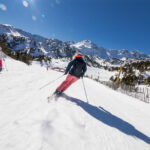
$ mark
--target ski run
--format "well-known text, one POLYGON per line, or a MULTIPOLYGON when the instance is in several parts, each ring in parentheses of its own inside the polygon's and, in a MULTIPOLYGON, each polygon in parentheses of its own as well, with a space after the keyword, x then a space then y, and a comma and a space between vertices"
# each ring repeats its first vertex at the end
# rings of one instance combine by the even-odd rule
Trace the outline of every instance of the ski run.
POLYGON ((150 105, 128 96, 112 90, 107 87, 92 80, 84 78, 85 85, 89 101, 87 104, 82 81, 83 80, 79 80, 74 84, 56 101, 52 98, 48 104, 47 97, 53 93, 59 84, 64 80, 66 76, 63 77, 49 85, 41 89, 39 88, 41 87, 49 82, 54 80, 62 75, 62 73, 50 70, 47 71, 45 67, 42 67, 38 64, 34 63, 30 66, 10 58, 6 58, 6 63, 8 71, 4 70, 0 75, 0 150, 150 150, 150 105))

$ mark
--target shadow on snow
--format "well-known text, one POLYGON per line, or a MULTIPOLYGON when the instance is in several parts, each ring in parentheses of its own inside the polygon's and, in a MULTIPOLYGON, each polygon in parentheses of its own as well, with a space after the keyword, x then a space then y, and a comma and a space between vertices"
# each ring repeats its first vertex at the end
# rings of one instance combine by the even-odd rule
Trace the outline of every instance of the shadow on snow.
POLYGON ((69 96, 65 94, 62 94, 62 98, 63 97, 68 100, 72 102, 73 102, 79 106, 89 114, 95 118, 96 119, 102 122, 107 125, 108 125, 117 129, 125 134, 135 137, 142 140, 147 143, 150 144, 150 137, 147 136, 141 132, 137 130, 134 126, 118 117, 112 114, 103 108, 101 107, 97 107, 80 100, 81 99, 77 99, 69 96))

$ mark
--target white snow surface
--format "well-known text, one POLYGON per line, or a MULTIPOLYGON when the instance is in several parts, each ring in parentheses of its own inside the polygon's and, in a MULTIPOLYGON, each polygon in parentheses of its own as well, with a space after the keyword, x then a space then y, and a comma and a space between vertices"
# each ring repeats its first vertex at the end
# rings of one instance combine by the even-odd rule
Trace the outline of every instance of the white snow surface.
POLYGON ((57 87, 65 78, 65 76, 42 89, 39 88, 41 87, 49 82, 54 80, 62 75, 61 73, 50 70, 47 71, 45 67, 35 64, 28 66, 18 61, 7 58, 6 63, 8 71, 4 70, 0 75, 0 150, 101 150, 150 150, 150 105, 133 98, 112 90, 96 82, 86 78, 84 78, 86 89, 88 95, 89 103, 86 103, 86 99, 81 79, 72 85, 56 102, 53 98, 48 104, 47 97, 53 93, 57 87))

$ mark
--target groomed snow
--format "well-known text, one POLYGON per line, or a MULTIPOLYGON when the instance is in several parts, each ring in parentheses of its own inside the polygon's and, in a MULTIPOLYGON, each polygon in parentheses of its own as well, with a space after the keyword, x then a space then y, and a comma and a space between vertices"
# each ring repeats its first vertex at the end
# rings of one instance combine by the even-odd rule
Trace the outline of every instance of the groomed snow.
POLYGON ((56 81, 52 84, 40 90, 40 87, 61 76, 62 74, 51 70, 47 71, 45 67, 41 67, 37 64, 33 64, 32 66, 28 66, 18 61, 7 58, 6 63, 8 71, 4 70, 0 76, 0 150, 101 150, 150 150, 150 105, 142 102, 138 100, 114 91, 92 80, 84 78, 89 101, 91 103, 87 104, 82 84, 82 80, 78 81, 67 90, 57 101, 53 100, 49 103, 47 102, 47 98, 65 78, 65 75, 63 78, 56 81))

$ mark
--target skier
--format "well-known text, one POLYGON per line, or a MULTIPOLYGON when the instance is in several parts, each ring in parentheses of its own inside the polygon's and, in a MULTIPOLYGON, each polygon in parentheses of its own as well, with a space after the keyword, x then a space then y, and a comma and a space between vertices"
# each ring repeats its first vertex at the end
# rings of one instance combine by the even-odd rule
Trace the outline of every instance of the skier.
POLYGON ((1 50, 2 50, 0 46, 0 73, 2 70, 2 63, 3 55, 1 50))
POLYGON ((73 60, 69 63, 65 71, 64 75, 65 75, 69 72, 68 76, 67 76, 65 81, 63 82, 62 83, 56 90, 54 93, 56 96, 62 95, 61 94, 68 88, 81 77, 82 79, 87 69, 85 61, 83 59, 81 54, 76 54, 78 55, 75 55, 73 60))

